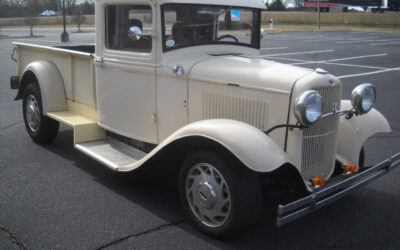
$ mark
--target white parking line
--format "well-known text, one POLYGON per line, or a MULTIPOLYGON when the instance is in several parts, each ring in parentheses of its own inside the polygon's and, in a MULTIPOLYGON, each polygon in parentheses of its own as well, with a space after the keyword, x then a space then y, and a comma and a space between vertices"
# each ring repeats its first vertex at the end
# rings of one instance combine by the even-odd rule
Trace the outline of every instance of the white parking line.
POLYGON ((350 40, 355 41, 362 40, 367 40, 376 39, 379 37, 359 37, 357 38, 350 38, 346 40, 350 40))
POLYGON ((377 40, 358 40, 356 41, 344 41, 336 42, 336 43, 341 44, 356 43, 354 42, 360 43, 369 42, 373 42, 377 40))
MULTIPOLYGON (((262 57, 266 58, 271 57, 271 59, 275 59, 291 61, 298 62, 291 65, 313 64, 320 63, 324 63, 328 64, 333 62, 349 60, 364 58, 377 57, 381 56, 385 56, 389 55, 386 53, 382 53, 384 54, 380 54, 368 55, 351 57, 341 58, 326 60, 314 61, 297 59, 287 58, 277 57, 274 55, 267 55, 262 57)), ((387 69, 385 68, 377 67, 360 65, 350 64, 341 64, 344 66, 364 67, 378 68, 383 69, 387 69)), ((278 54, 281 55, 285 55, 290 54, 288 53, 286 54, 278 54)))
MULTIPOLYGON (((284 60, 288 61, 299 62, 299 64, 303 64, 302 63, 306 64, 315 63, 314 61, 309 61, 298 59, 287 58, 275 57, 267 58, 269 57, 262 57, 265 59, 272 60, 272 61, 277 59, 280 60, 284 60)), ((295 65, 294 63, 293 65, 295 65)))
POLYGON ((293 63, 290 65, 297 65, 295 66, 300 65, 315 64, 322 63, 324 62, 310 61, 302 61, 304 62, 293 63))
POLYGON ((265 57, 273 57, 277 56, 292 55, 310 54, 319 53, 325 53, 334 52, 334 50, 323 50, 319 51, 309 51, 299 52, 287 53, 275 54, 262 56, 265 57))
POLYGON ((277 50, 284 49, 288 49, 288 47, 275 47, 273 48, 263 48, 259 49, 262 51, 265 50, 277 50))
POLYGON ((359 56, 351 57, 341 58, 328 60, 326 61, 333 62, 338 61, 351 60, 364 58, 375 57, 385 56, 389 55, 386 53, 382 53, 384 54, 377 54, 369 55, 359 56))
POLYGON ((380 67, 378 67, 365 65, 347 64, 337 63, 325 61, 310 61, 308 62, 294 63, 290 65, 300 65, 315 64, 319 64, 334 65, 338 66, 353 67, 359 68, 374 69, 385 70, 390 68, 380 67))
POLYGON ((333 41, 344 40, 341 38, 325 38, 321 39, 317 39, 303 40, 305 42, 323 42, 327 41, 325 42, 333 41))
POLYGON ((275 38, 276 41, 280 41, 295 40, 312 39, 327 39, 330 37, 326 36, 294 36, 292 37, 273 37, 271 38, 275 38))
POLYGON ((297 40, 302 38, 293 37, 291 38, 281 38, 275 39, 273 40, 280 41, 284 41, 297 40))
POLYGON ((390 43, 372 43, 368 45, 373 46, 389 45, 393 45, 400 44, 400 42, 392 42, 390 43))
POLYGON ((290 62, 294 62, 296 63, 291 63, 291 65, 297 65, 318 64, 323 64, 350 67, 364 68, 371 69, 387 70, 391 68, 389 68, 372 66, 364 65, 353 64, 335 63, 338 61, 350 60, 364 58, 376 57, 381 56, 385 56, 389 54, 385 53, 384 54, 380 54, 368 55, 352 57, 340 58, 335 59, 327 60, 314 61, 297 59, 287 58, 272 56, 269 58, 267 56, 264 58, 272 59, 284 60, 290 62))
POLYGON ((378 69, 385 70, 390 68, 380 67, 364 65, 348 64, 337 63, 329 62, 324 62, 321 64, 335 65, 339 66, 354 67, 362 68, 373 69, 378 69))
POLYGON ((400 67, 396 68, 391 68, 383 70, 376 71, 364 73, 348 75, 338 76, 339 79, 341 79, 355 77, 370 75, 374 74, 383 73, 391 71, 396 71, 400 70, 400 67))
POLYGON ((377 42, 387 42, 400 41, 400 38, 395 38, 393 39, 381 39, 375 41, 377 42))

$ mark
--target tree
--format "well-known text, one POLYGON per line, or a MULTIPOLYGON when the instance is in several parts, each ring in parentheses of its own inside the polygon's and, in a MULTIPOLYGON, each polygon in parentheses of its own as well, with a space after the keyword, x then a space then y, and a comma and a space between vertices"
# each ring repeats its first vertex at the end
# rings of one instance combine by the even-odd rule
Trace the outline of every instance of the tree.
POLYGON ((28 16, 24 18, 24 22, 30 29, 30 36, 32 37, 34 36, 33 31, 34 26, 36 26, 38 22, 38 17, 30 16, 28 16))
MULTIPOLYGON (((3 9, 6 5, 6 4, 5 0, 0 0, 0 10, 4 10, 3 9)), ((2 24, 0 20, 0 22, 0 32, 1 30, 1 26, 2 24)), ((3 16, 1 12, 0 11, 0 16, 3 16)), ((1 38, 1 33, 0 36, 1 38)))
POLYGON ((19 10, 19 8, 17 8, 17 3, 13 1, 1 0, 0 1, 0 17, 13 17, 15 14, 16 10, 19 10))
POLYGON ((52 10, 57 12, 58 11, 59 3, 60 5, 60 0, 42 0, 41 3, 41 9, 44 10, 52 10))
POLYGON ((5 0, 0 0, 0 15, 1 17, 5 17, 5 11, 7 7, 8 9, 7 2, 5 0))
POLYGON ((91 1, 86 1, 80 4, 80 7, 82 11, 82 14, 87 15, 93 15, 95 10, 95 6, 94 1, 93 1, 89 0, 91 1))
POLYGON ((281 0, 275 0, 274 2, 269 5, 268 10, 271 11, 283 11, 285 10, 285 6, 282 4, 281 0))
POLYGON ((79 6, 75 8, 74 13, 72 18, 72 22, 77 24, 78 30, 78 32, 81 32, 80 25, 81 27, 81 24, 85 22, 86 18, 82 13, 82 10, 80 6, 79 6))
POLYGON ((40 7, 39 0, 28 0, 27 5, 26 3, 26 8, 24 21, 26 25, 30 27, 30 36, 34 36, 33 32, 33 28, 38 22, 38 15, 40 7))
POLYGON ((400 8, 400 0, 393 0, 391 1, 389 0, 388 5, 390 11, 394 11, 399 12, 400 8))
POLYGON ((76 6, 76 0, 65 0, 65 6, 67 14, 72 15, 76 6))

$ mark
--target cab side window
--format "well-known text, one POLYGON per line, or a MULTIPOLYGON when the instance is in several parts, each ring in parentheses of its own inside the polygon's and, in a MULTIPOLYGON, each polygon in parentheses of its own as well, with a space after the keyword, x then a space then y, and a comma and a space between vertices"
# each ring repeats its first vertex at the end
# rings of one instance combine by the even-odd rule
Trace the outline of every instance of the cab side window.
POLYGON ((106 48, 108 49, 146 53, 150 53, 152 50, 152 10, 150 6, 146 5, 111 5, 106 7, 106 48), (135 30, 135 33, 131 32, 135 30), (138 34, 140 35, 132 35, 134 34, 138 34))

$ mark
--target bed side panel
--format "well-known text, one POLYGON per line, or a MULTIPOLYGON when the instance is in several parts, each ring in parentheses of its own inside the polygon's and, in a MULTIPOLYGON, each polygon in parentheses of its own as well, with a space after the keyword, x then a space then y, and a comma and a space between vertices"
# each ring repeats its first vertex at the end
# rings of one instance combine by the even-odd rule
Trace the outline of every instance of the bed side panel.
POLYGON ((19 62, 18 63, 18 74, 21 79, 22 73, 29 64, 35 61, 48 61, 54 63, 57 67, 62 77, 67 98, 72 101, 76 101, 96 109, 94 82, 94 69, 91 54, 86 55, 74 53, 74 51, 68 52, 68 50, 63 49, 58 50, 57 48, 31 45, 17 45, 19 62))

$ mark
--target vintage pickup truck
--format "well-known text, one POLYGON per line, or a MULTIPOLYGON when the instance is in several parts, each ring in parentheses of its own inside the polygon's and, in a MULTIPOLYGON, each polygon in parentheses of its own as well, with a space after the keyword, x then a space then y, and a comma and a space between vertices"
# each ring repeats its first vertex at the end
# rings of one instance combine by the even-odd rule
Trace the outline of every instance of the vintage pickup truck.
POLYGON ((361 84, 352 91, 351 100, 341 100, 341 81, 322 69, 312 70, 273 62, 260 57, 260 41, 263 35, 260 29, 261 10, 265 8, 262 0, 97 0, 96 5, 96 45, 90 46, 49 47, 15 42, 14 58, 17 62, 17 76, 10 78, 11 87, 18 90, 16 100, 23 99, 23 115, 27 131, 36 143, 47 143, 56 137, 61 122, 73 128, 73 147, 116 171, 125 172, 132 171, 151 162, 170 162, 179 167, 179 190, 184 210, 189 218, 204 232, 215 237, 227 236, 240 231, 255 222, 262 207, 263 195, 282 189, 287 201, 278 207, 276 224, 281 225, 307 214, 339 198, 382 175, 399 165, 400 153, 372 167, 365 167, 363 144, 373 134, 392 131, 387 121, 373 106, 377 94, 373 84, 361 84))

